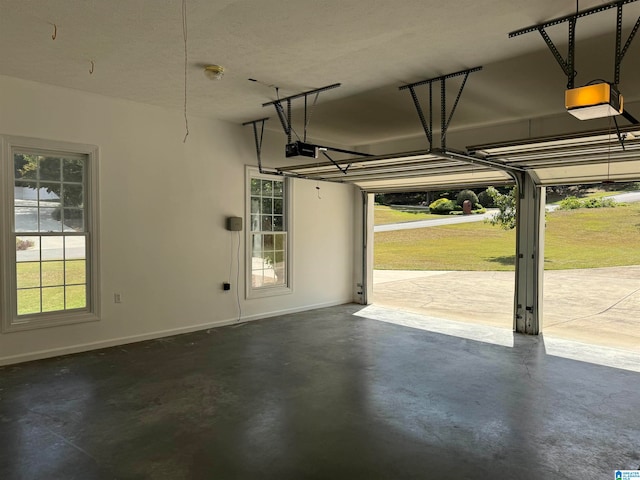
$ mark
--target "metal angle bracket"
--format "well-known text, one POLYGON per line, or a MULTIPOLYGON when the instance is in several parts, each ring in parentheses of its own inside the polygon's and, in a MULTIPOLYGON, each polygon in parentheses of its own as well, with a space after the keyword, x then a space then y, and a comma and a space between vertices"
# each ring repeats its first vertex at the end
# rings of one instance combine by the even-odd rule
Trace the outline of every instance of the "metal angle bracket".
POLYGON ((428 141, 430 149, 433 149, 433 83, 440 82, 441 89, 441 113, 440 117, 441 137, 440 148, 446 151, 446 139, 447 131, 457 107, 468 78, 471 73, 482 70, 482 66, 477 67, 417 82, 399 87, 399 90, 409 89, 411 95, 422 126, 428 141), (446 80, 459 76, 464 76, 451 110, 447 118, 446 99, 446 80), (429 85, 429 120, 428 124, 415 88, 424 85, 429 85))
POLYGON ((348 171, 352 164, 353 163, 349 163, 346 167, 343 167, 330 156, 327 152, 328 151, 347 154, 356 155, 362 157, 373 157, 376 155, 366 153, 353 151, 331 147, 327 147, 321 146, 319 148, 323 155, 335 166, 345 175, 349 172, 348 171))
POLYGON ((304 98, 305 109, 304 110, 304 135, 302 141, 306 141, 307 127, 312 113, 320 93, 329 90, 340 87, 342 83, 336 83, 327 86, 307 91, 287 97, 278 99, 270 102, 264 103, 263 107, 273 105, 283 128, 284 133, 287 137, 287 143, 290 144, 292 140, 292 133, 296 134, 297 140, 301 140, 295 131, 292 126, 292 101, 300 98, 304 98), (308 111, 308 97, 314 95, 316 96, 310 111, 308 111), (283 105, 284 101, 286 104, 286 113, 283 105))
POLYGON ((260 173, 264 173, 262 166, 261 154, 262 144, 264 132, 264 126, 269 117, 264 118, 255 120, 242 123, 242 126, 252 125, 253 129, 257 160, 260 173), (260 124, 260 135, 258 135, 258 124, 260 124))
POLYGON ((613 8, 617 8, 616 27, 616 45, 614 69, 614 86, 618 85, 620 78, 620 71, 621 63, 635 35, 640 27, 640 16, 637 20, 624 46, 622 46, 622 31, 623 5, 638 0, 619 0, 578 12, 574 14, 561 17, 539 24, 514 31, 507 34, 510 38, 535 31, 539 32, 556 60, 567 77, 567 90, 575 87, 575 29, 577 19, 605 11, 613 8), (558 25, 564 23, 569 23, 568 42, 568 55, 566 61, 562 56, 553 42, 550 38, 545 29, 551 26, 558 25))
POLYGON ((622 61, 640 26, 640 15, 638 18, 624 46, 621 49, 622 33, 622 25, 623 15, 622 8, 623 4, 621 2, 617 7, 616 43, 616 47, 614 69, 614 85, 618 85, 620 80, 620 70, 622 61))
POLYGON ((322 154, 336 167, 337 167, 340 172, 346 175, 348 171, 352 164, 349 164, 344 168, 338 163, 330 156, 325 152, 327 151, 322 151, 322 154))
MULTIPOLYGON (((263 108, 273 104, 287 139, 288 146, 292 145, 292 134, 295 134, 297 138, 297 144, 306 144, 307 138, 307 130, 314 107, 315 107, 320 93, 342 86, 339 82, 327 86, 307 91, 287 97, 282 98, 262 104, 263 108), (303 140, 299 137, 292 125, 292 101, 298 99, 304 98, 304 127, 303 140), (309 107, 309 97, 314 96, 313 104, 309 107), (286 102, 286 111, 283 105, 286 102)), ((373 156, 373 155, 326 146, 314 145, 308 144, 321 153, 346 176, 350 165, 343 167, 330 156, 327 152, 333 152, 351 154, 362 156, 373 156)), ((258 147, 257 132, 256 134, 256 144, 258 147)), ((254 130, 256 128, 254 123, 254 130)))

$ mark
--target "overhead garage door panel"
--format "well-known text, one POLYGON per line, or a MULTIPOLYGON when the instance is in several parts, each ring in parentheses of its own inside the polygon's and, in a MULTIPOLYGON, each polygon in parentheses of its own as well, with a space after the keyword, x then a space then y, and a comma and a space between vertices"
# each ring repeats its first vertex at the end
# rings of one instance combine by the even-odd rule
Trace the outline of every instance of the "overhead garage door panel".
POLYGON ((373 193, 379 193, 396 191, 427 190, 435 190, 441 188, 444 184, 449 188, 460 188, 473 187, 487 185, 503 185, 513 183, 513 179, 508 175, 502 172, 496 171, 485 171, 483 172, 473 172, 427 176, 412 178, 399 178, 391 180, 376 180, 355 182, 359 187, 366 191, 373 193))
POLYGON ((498 144, 469 147, 471 154, 509 166, 521 168, 531 173, 534 179, 542 185, 554 185, 578 183, 595 183, 605 181, 634 181, 640 178, 640 128, 636 126, 630 126, 620 129, 620 138, 617 131, 599 131, 529 140, 507 144, 498 144))
POLYGON ((555 185, 577 183, 593 183, 605 181, 634 181, 640 179, 640 127, 635 125, 622 128, 618 131, 598 131, 486 145, 468 147, 467 152, 431 151, 405 152, 393 155, 354 158, 328 162, 284 166, 277 168, 278 173, 316 180, 351 183, 366 191, 374 192, 430 190, 512 184, 514 172, 529 172, 538 185, 555 185))

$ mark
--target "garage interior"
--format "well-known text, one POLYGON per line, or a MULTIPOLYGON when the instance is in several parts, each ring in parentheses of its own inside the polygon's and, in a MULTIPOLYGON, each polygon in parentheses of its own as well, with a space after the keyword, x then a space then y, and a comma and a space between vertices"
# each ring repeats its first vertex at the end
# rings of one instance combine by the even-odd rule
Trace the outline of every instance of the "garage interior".
MULTIPOLYGON (((0 344, 0 478, 8 478, 507 478, 616 478, 616 471, 640 471, 640 370, 637 353, 544 338, 543 279, 545 186, 576 183, 637 181, 640 177, 640 75, 639 48, 640 1, 455 2, 279 2, 272 0, 82 2, 0 1, 0 90, 2 321, 0 344), (373 193, 508 184, 519 186, 513 331, 442 321, 424 328, 411 313, 370 305, 372 282, 373 193), (20 151, 85 153, 91 166, 88 288, 86 316, 76 322, 73 313, 20 315, 15 289, 18 257, 14 186, 22 185, 13 157, 20 151), (286 187, 286 275, 254 260, 253 180, 286 187), (565 110, 565 89, 611 83, 624 97, 623 114, 580 121, 565 110), (296 142, 317 148, 313 156, 285 156, 286 146, 296 142), (277 288, 259 288, 253 279, 258 268, 269 281, 283 283, 277 288), (229 218, 242 219, 242 230, 228 228, 229 218)), ((269 190, 274 207, 281 198, 269 190)))

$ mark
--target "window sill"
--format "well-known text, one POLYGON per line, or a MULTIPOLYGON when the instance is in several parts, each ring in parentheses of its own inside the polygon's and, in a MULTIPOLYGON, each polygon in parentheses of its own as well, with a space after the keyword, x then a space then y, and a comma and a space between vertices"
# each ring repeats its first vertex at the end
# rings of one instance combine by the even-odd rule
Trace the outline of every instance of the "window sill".
POLYGON ((290 287, 265 287, 258 289, 250 289, 247 293, 247 299, 266 298, 276 296, 287 295, 293 293, 293 289, 290 287))
POLYGON ((59 313, 54 313, 47 315, 40 315, 37 317, 26 317, 23 319, 15 319, 9 322, 3 322, 2 327, 2 333, 8 333, 33 330, 52 327, 99 321, 100 317, 94 313, 86 312, 80 312, 76 313, 70 312, 63 312, 59 313))

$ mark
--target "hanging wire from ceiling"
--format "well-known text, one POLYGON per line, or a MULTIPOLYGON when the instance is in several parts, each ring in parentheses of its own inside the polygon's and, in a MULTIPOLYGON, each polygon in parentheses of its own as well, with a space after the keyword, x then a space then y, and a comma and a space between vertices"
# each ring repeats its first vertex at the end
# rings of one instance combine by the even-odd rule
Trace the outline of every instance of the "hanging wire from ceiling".
POLYGON ((238 230, 237 235, 238 243, 236 255, 237 260, 236 279, 236 297, 238 309, 238 322, 242 321, 242 309, 240 297, 240 270, 241 262, 240 264, 241 244, 241 232, 238 230))
MULTIPOLYGON (((315 188, 317 192, 317 198, 320 200, 322 200, 322 198, 320 194, 321 187, 320 186, 319 179, 317 179, 315 188)), ((319 159, 318 162, 316 164, 316 169, 318 169, 320 168, 320 164, 319 159)), ((306 137, 305 140, 306 142, 306 137)))
POLYGON ((188 42, 187 19, 187 0, 182 0, 182 26, 183 32, 184 54, 184 109, 185 131, 185 135, 183 141, 185 144, 189 134, 189 130, 187 112, 187 79, 188 57, 188 42))

